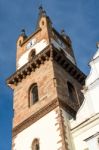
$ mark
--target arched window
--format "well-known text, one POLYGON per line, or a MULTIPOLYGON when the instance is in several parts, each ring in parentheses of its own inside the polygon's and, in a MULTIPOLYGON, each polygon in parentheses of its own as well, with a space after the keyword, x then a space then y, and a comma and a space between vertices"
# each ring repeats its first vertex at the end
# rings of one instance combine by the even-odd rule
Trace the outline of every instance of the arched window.
POLYGON ((30 53, 29 54, 29 59, 30 61, 35 57, 36 53, 35 49, 32 49, 30 53))
POLYGON ((34 84, 30 87, 29 94, 29 106, 30 106, 37 102, 38 100, 38 87, 36 83, 34 84))
POLYGON ((75 101, 77 98, 75 89, 73 85, 69 82, 67 82, 68 90, 70 100, 75 101))
POLYGON ((39 140, 38 139, 34 139, 32 145, 32 150, 40 150, 39 140))

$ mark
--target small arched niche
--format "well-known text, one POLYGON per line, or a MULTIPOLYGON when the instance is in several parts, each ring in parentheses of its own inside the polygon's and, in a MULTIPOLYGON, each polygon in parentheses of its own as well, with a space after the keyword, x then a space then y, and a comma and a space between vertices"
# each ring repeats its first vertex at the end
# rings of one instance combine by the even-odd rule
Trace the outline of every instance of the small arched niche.
POLYGON ((39 139, 35 138, 32 143, 32 150, 40 150, 40 148, 39 139))
POLYGON ((36 50, 34 49, 33 48, 29 54, 29 61, 30 61, 34 58, 36 54, 36 50))

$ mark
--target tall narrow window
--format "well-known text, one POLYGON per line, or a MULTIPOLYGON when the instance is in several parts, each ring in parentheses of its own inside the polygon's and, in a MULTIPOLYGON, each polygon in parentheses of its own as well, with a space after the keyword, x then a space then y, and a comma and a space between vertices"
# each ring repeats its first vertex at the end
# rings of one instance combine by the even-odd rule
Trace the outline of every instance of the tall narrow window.
POLYGON ((70 100, 75 101, 77 97, 76 96, 76 92, 74 86, 69 82, 67 82, 68 89, 69 95, 70 100))
POLYGON ((30 106, 37 102, 38 100, 38 87, 36 83, 32 85, 29 92, 29 106, 30 106))
POLYGON ((32 150, 40 150, 39 140, 38 139, 34 139, 32 145, 32 150))

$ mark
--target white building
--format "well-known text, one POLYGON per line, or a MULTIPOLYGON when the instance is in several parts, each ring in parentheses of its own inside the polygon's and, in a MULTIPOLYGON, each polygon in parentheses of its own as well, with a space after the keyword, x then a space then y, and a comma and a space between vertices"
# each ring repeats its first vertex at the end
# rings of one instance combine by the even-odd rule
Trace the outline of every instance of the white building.
POLYGON ((83 91, 82 91, 84 95, 84 99, 83 103, 78 111, 76 118, 76 120, 72 120, 70 121, 71 127, 71 132, 72 134, 75 147, 76 150, 99 150, 99 42, 97 45, 97 51, 91 60, 89 64, 91 68, 90 72, 86 79, 85 84, 83 91))

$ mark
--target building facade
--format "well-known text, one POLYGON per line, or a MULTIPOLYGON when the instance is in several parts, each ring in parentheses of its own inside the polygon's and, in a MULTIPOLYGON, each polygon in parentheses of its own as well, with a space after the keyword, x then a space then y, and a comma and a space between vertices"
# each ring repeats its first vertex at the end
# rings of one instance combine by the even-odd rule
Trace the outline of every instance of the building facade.
MULTIPOLYGON (((83 127, 82 122, 86 120, 86 118, 81 118, 81 114, 83 117, 84 103, 91 103, 83 96, 88 97, 88 89, 91 83, 89 81, 92 76, 86 79, 86 83, 84 89, 83 88, 85 82, 86 75, 77 67, 72 47, 72 43, 69 37, 64 32, 58 33, 55 28, 54 28, 50 18, 47 15, 45 11, 42 7, 40 7, 38 20, 37 22, 36 31, 29 36, 28 37, 23 29, 22 32, 17 41, 16 68, 16 72, 11 76, 7 79, 7 83, 13 90, 13 107, 14 111, 13 126, 12 137, 13 135, 12 144, 12 150, 61 150, 84 150, 76 145, 82 144, 89 143, 90 146, 90 138, 93 134, 96 137, 91 139, 94 140, 98 137, 98 132, 92 132, 92 135, 90 133, 90 137, 85 137, 82 143, 82 137, 79 136, 85 132, 79 130, 83 127), (82 94, 82 89, 84 90, 82 94), (78 144, 78 140, 80 143, 78 144)), ((98 105, 97 108, 92 111, 92 115, 88 112, 87 120, 90 115, 90 119, 96 119, 98 116, 98 105), (94 111, 97 115, 94 116, 94 111)), ((98 99, 96 101, 92 100, 92 103, 96 103, 98 99)), ((84 149, 89 147, 83 146, 84 149)), ((90 127, 93 127, 94 122, 90 127)), ((91 122, 93 121, 91 120, 87 124, 91 122)))
POLYGON ((98 95, 99 91, 99 43, 97 43, 97 49, 96 53, 91 60, 89 64, 91 68, 90 72, 87 78, 86 77, 85 85, 82 92, 83 92, 84 96, 84 100, 82 105, 78 111, 77 115, 76 116, 76 120, 72 120, 70 121, 71 127, 71 131, 75 146, 75 149, 78 150, 98 150, 99 148, 99 93, 98 95))

